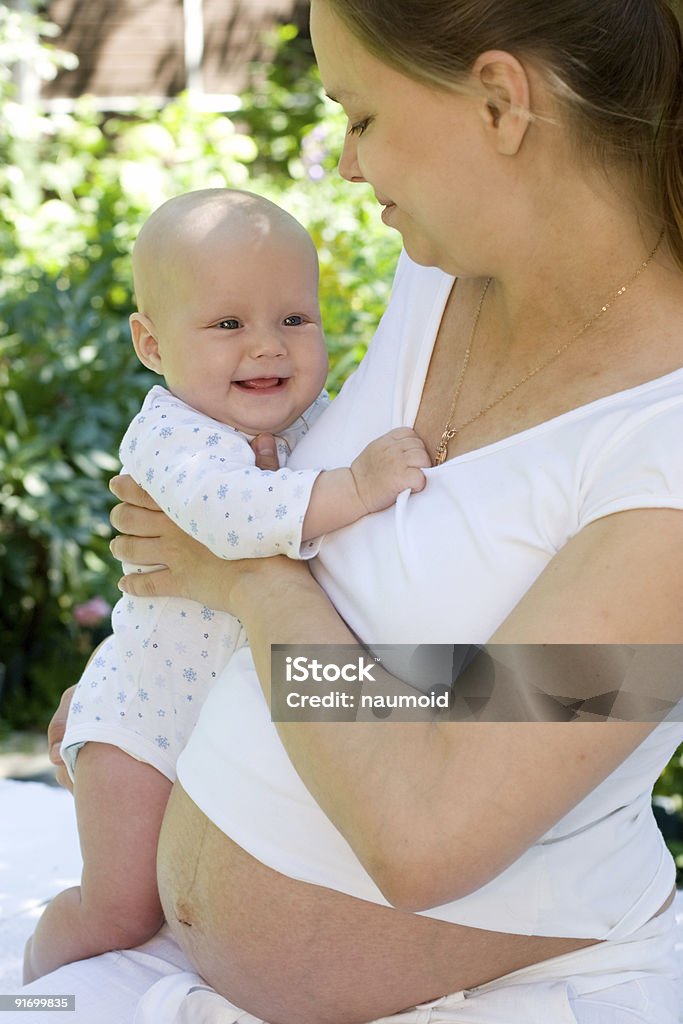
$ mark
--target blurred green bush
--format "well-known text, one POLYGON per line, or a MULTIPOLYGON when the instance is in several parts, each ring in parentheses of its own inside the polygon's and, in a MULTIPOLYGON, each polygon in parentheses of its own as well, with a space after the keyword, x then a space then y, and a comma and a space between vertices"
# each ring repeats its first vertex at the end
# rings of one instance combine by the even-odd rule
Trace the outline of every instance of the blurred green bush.
MULTIPOLYGON (((77 678, 100 628, 77 621, 73 611, 97 594, 114 604, 118 571, 108 552, 108 478, 118 469, 117 444, 153 377, 137 363, 129 340, 127 318, 133 307, 128 253, 141 223, 165 198, 196 187, 246 187, 288 207, 309 229, 320 251, 322 308, 330 346, 330 389, 334 392, 362 356, 387 299, 400 239, 382 225, 371 192, 345 183, 333 172, 345 122, 327 110, 306 44, 286 25, 277 38, 279 59, 255 69, 252 85, 230 115, 199 111, 183 96, 159 111, 144 105, 126 117, 103 117, 85 97, 73 113, 47 115, 17 103, 9 72, 0 77, 0 248, 4 271, 0 284, 0 608, 0 718, 14 727, 43 727, 62 690, 77 678)), ((34 17, 0 7, 4 65, 9 70, 19 56, 48 71, 55 58, 45 41, 34 42, 43 27, 34 17)))

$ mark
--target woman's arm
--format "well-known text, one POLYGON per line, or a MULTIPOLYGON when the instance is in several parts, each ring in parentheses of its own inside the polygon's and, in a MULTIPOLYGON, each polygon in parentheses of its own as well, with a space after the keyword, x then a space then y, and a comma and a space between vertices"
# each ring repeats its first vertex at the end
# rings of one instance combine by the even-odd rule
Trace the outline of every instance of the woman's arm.
MULTIPOLYGON (((653 725, 629 723, 356 723, 281 723, 278 728, 294 765, 320 806, 345 836, 390 903, 407 910, 421 910, 463 896, 493 879, 597 785, 649 734, 653 725)), ((682 641, 683 515, 659 510, 617 514, 591 525, 569 543, 544 572, 492 640, 505 644, 550 643, 677 644, 682 641)), ((272 644, 352 643, 356 640, 304 566, 278 559, 231 564, 223 575, 206 563, 192 566, 193 555, 163 526, 142 525, 139 511, 120 505, 114 514, 114 525, 139 537, 121 537, 113 543, 118 558, 171 565, 166 586, 160 574, 132 578, 127 585, 134 593, 185 593, 236 613, 246 627, 266 697, 270 686, 270 648, 272 644), (139 539, 146 532, 157 532, 157 540, 139 539)), ((118 497, 131 497, 131 492, 117 485, 118 497)))
MULTIPOLYGON (((605 723, 436 723, 357 723, 352 729, 345 723, 279 723, 279 732, 297 771, 324 811, 346 838, 390 903, 408 911, 423 910, 471 893, 498 875, 616 768, 653 728, 650 724, 605 723)), ((276 643, 303 644, 311 643, 352 644, 356 640, 312 578, 301 574, 294 585, 273 573, 268 581, 246 573, 234 592, 267 697, 270 674, 270 645, 276 643)), ((572 595, 568 592, 564 604, 566 631, 556 642, 577 643, 581 637, 571 630, 572 595)), ((504 633, 506 643, 531 643, 521 629, 504 633)), ((605 639, 617 644, 617 630, 605 639)), ((633 643, 643 635, 633 633, 633 643)))

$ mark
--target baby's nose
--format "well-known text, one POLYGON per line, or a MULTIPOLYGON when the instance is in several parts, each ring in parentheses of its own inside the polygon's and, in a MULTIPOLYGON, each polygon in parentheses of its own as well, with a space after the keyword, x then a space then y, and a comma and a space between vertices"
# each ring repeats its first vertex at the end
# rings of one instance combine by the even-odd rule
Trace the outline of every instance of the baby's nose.
POLYGON ((281 333, 275 330, 260 332, 252 345, 251 354, 255 357, 283 356, 286 352, 286 345, 281 333))

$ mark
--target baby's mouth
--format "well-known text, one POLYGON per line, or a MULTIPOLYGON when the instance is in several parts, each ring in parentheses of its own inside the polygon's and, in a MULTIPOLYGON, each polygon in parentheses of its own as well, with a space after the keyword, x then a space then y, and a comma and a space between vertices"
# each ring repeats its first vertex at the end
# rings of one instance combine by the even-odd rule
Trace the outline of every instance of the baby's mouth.
POLYGON ((235 381, 234 384, 238 387, 248 390, 265 390, 280 387, 286 382, 286 378, 274 377, 264 377, 235 381))

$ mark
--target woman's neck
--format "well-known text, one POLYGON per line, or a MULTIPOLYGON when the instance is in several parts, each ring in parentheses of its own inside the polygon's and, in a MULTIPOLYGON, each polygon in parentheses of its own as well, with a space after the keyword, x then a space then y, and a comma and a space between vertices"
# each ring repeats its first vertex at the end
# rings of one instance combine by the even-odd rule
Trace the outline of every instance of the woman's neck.
POLYGON ((658 226, 641 226, 635 216, 628 217, 614 210, 572 203, 572 215, 558 217, 535 230, 520 231, 509 259, 501 262, 491 275, 493 279, 487 300, 487 321, 494 326, 500 350, 538 351, 544 338, 552 345, 593 320, 595 331, 612 328, 633 316, 643 296, 653 297, 653 292, 665 283, 670 289, 676 277, 683 299, 683 275, 676 273, 661 242, 658 226))
POLYGON ((473 264, 457 276, 493 278, 486 301, 483 319, 492 326, 501 351, 537 351, 544 339, 562 338, 599 312, 619 289, 627 287, 604 318, 605 325, 633 312, 633 297, 677 292, 683 304, 683 275, 672 259, 665 244, 661 244, 645 272, 632 279, 656 247, 662 226, 642 208, 633 180, 619 169, 591 168, 577 161, 566 138, 558 134, 552 146, 544 136, 530 139, 528 147, 518 156, 519 164, 499 163, 488 186, 492 197, 477 217, 478 236, 473 241, 473 264))

